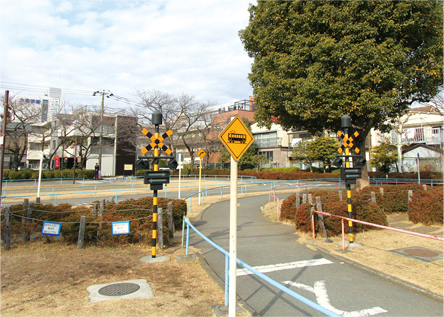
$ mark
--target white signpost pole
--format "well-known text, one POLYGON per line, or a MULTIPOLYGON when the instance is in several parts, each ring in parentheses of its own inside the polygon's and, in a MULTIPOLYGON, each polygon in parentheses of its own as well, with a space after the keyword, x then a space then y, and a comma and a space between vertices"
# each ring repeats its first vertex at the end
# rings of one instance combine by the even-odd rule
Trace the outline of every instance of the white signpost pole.
POLYGON ((237 248, 237 184, 238 166, 238 162, 231 155, 231 159, 230 186, 230 232, 229 255, 230 253, 229 262, 229 317, 236 317, 236 270, 237 248))
POLYGON ((179 159, 178 170, 179 168, 179 176, 178 191, 178 199, 180 199, 181 182, 181 175, 182 163, 179 159))

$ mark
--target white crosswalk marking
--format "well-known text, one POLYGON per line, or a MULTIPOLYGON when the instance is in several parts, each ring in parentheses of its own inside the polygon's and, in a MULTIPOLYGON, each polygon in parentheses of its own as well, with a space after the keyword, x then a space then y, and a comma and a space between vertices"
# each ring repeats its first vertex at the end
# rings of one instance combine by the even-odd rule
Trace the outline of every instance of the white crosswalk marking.
MULTIPOLYGON (((293 262, 276 264, 272 265, 267 265, 252 267, 256 270, 262 273, 267 273, 271 272, 291 269, 298 268, 313 266, 317 266, 321 265, 332 264, 333 262, 323 258, 319 259, 316 259, 299 261, 293 262)), ((238 276, 248 275, 253 273, 246 269, 238 269, 235 274, 238 276)))

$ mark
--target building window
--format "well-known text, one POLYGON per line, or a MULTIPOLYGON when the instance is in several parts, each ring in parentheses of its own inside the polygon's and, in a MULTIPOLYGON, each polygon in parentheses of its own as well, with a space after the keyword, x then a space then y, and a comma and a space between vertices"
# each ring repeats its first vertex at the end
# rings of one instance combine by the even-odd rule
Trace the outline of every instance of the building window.
POLYGON ((268 159, 266 160, 273 161, 273 151, 262 151, 264 152, 259 152, 259 155, 263 155, 268 159))
POLYGON ((42 108, 41 122, 46 122, 48 118, 48 106, 49 108, 48 100, 43 99, 42 107, 41 110, 42 108))

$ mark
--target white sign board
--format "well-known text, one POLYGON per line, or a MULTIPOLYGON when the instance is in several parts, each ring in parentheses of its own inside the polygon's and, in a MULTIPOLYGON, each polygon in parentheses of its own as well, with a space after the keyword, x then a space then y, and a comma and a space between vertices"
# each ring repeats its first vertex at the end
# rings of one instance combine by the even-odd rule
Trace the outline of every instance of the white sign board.
POLYGON ((113 222, 112 225, 112 235, 119 235, 130 234, 130 225, 129 221, 123 221, 119 222, 113 222))
POLYGON ((44 235, 60 236, 61 225, 61 223, 45 222, 43 222, 41 234, 44 235))

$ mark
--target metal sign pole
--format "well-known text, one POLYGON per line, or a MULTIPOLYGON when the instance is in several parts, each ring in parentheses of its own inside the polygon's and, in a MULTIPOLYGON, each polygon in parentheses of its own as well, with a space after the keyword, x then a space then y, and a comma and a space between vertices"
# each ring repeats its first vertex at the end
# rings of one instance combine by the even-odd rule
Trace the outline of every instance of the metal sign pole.
POLYGON ((230 239, 229 250, 230 254, 229 261, 229 317, 236 317, 236 270, 237 248, 237 184, 238 166, 238 162, 231 155, 231 159, 230 186, 230 239))
POLYGON ((199 161, 200 162, 199 165, 199 205, 201 205, 201 176, 202 162, 202 158, 200 158, 199 161))

